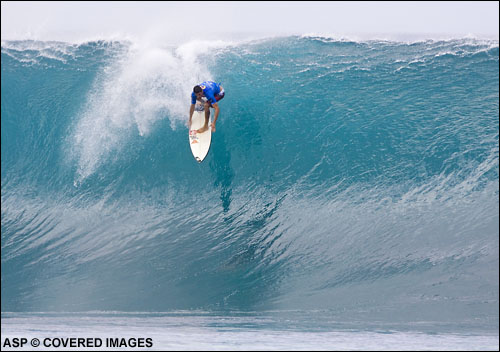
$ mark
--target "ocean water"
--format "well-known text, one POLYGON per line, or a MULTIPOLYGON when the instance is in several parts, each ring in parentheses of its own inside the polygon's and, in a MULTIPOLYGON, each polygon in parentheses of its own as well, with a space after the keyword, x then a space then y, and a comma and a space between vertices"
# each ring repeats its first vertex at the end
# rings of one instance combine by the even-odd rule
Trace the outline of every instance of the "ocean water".
POLYGON ((499 48, 497 40, 461 39, 406 42, 342 40, 316 36, 290 36, 246 41, 191 41, 177 46, 123 41, 94 41, 77 44, 35 41, 1 41, 1 280, 2 346, 8 336, 45 337, 154 336, 154 349, 499 349, 499 48), (222 83, 226 93, 208 157, 199 165, 191 155, 186 124, 192 87, 207 78, 222 83))

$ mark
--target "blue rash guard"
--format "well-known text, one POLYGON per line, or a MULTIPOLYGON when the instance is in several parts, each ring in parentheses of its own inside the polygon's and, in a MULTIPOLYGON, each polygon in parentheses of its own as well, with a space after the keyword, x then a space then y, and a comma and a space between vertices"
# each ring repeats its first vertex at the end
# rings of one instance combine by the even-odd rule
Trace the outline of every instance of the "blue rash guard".
MULTIPOLYGON (((214 96, 220 93, 220 82, 219 84, 212 81, 206 81, 198 85, 202 88, 204 95, 211 104, 218 102, 214 96)), ((194 92, 193 91, 191 97, 192 104, 196 104, 196 96, 194 92)))

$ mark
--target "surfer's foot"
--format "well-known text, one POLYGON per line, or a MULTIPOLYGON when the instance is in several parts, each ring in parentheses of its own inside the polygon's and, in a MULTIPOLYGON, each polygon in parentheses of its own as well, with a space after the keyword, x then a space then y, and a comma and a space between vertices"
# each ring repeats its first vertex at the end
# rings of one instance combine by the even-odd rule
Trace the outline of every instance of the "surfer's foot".
POLYGON ((202 133, 208 130, 208 126, 205 126, 197 130, 197 133, 202 133))

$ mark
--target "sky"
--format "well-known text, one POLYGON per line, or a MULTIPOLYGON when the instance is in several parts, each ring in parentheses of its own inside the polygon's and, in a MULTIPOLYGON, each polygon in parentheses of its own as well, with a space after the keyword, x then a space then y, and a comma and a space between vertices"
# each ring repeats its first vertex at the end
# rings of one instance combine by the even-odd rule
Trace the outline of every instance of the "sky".
POLYGON ((393 2, 386 1, 374 2, 318 2, 310 1, 304 2, 237 1, 229 2, 160 2, 109 2, 103 1, 87 2, 1 1, 1 40, 31 39, 76 42, 99 39, 117 39, 179 41, 190 39, 224 39, 247 35, 264 36, 312 34, 351 39, 440 39, 470 37, 499 40, 499 1, 393 2))

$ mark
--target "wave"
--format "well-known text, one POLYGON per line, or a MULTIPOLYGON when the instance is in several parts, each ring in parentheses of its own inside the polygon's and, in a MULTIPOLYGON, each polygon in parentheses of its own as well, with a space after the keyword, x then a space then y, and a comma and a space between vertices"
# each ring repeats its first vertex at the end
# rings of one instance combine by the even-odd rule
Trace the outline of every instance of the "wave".
POLYGON ((485 324, 498 323, 498 42, 470 39, 408 42, 347 40, 313 36, 289 36, 238 42, 190 42, 177 46, 100 40, 78 44, 29 41, 2 41, 2 311, 169 311, 183 309, 220 310, 331 309, 341 316, 385 319, 397 309, 407 307, 399 318, 445 321, 476 318, 485 324), (186 123, 192 86, 208 78, 223 83, 226 93, 211 150, 203 164, 194 162, 187 143, 186 123))

